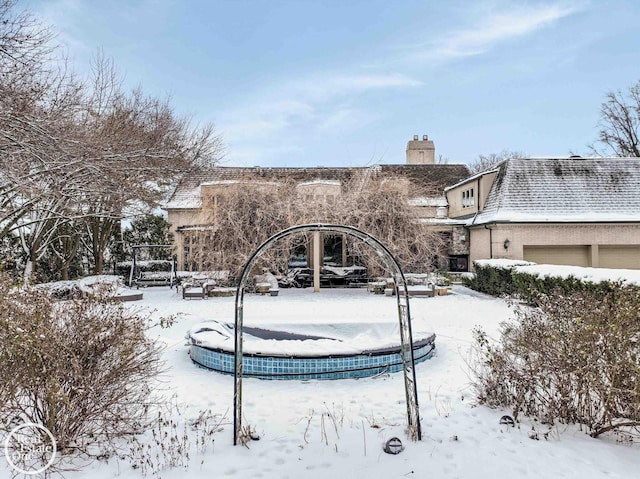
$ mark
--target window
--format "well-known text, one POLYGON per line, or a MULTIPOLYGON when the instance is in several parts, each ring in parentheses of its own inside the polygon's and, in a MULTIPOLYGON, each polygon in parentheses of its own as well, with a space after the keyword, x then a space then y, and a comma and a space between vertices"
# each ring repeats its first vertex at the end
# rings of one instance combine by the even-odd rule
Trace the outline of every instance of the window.
POLYGON ((343 235, 324 235, 324 248, 323 263, 328 266, 343 266, 343 235))
POLYGON ((449 271, 454 272, 468 272, 468 256, 464 255, 458 255, 456 256, 449 256, 449 271))
POLYGON ((465 208, 471 207, 475 206, 474 191, 473 187, 470 189, 464 190, 462 193, 462 207, 465 208))

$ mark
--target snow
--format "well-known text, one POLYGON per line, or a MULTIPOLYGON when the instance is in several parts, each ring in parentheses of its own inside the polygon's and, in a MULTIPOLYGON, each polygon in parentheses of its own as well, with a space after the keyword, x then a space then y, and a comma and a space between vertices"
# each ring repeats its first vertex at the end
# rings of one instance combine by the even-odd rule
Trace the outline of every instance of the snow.
POLYGON ((275 186, 281 185, 281 182, 277 182, 254 180, 214 180, 212 181, 205 181, 199 184, 202 186, 210 186, 239 185, 243 184, 250 185, 275 186))
POLYGON ((366 274, 366 268, 358 266, 352 266, 342 267, 326 265, 322 267, 323 269, 341 277, 344 277, 350 274, 366 274))
MULTIPOLYGON (((288 323, 257 323, 260 329, 278 332, 288 332, 302 335, 318 337, 323 339, 289 340, 260 339, 244 333, 243 352, 250 354, 258 353, 283 356, 296 355, 312 357, 341 354, 358 354, 366 351, 400 346, 398 322, 389 322, 387 317, 387 321, 373 323, 365 321, 341 322, 331 322, 308 324, 308 321, 288 323)), ((208 321, 196 324, 188 335, 200 346, 234 352, 234 338, 233 325, 229 323, 220 323, 216 321, 208 321)), ((414 341, 430 337, 433 333, 417 321, 413 329, 414 341)), ((245 326, 253 326, 253 322, 245 322, 245 326)))
POLYGON ((584 282, 596 283, 605 282, 621 282, 625 284, 631 284, 640 285, 640 270, 613 269, 584 267, 563 265, 538 264, 525 261, 502 259, 493 259, 489 260, 478 260, 474 263, 484 267, 491 266, 498 268, 511 268, 520 273, 533 275, 541 278, 550 277, 555 277, 564 278, 573 277, 584 282))
POLYGON ((571 276, 586 282, 596 283, 605 282, 613 282, 622 281, 623 283, 640 285, 640 270, 632 270, 596 268, 559 265, 535 264, 537 265, 518 266, 514 269, 518 272, 530 274, 542 277, 556 277, 567 278, 571 276))
POLYGON ((477 173, 458 182, 453 185, 446 187, 444 190, 445 193, 460 186, 471 182, 491 173, 495 173, 499 172, 499 168, 495 167, 497 166, 492 166, 488 169, 477 173))
POLYGON ((445 197, 416 197, 408 200, 408 204, 411 206, 434 207, 444 207, 449 206, 445 197))
POLYGON ((338 180, 336 180, 314 179, 316 180, 312 180, 304 182, 298 183, 297 187, 301 187, 317 185, 340 186, 341 186, 341 182, 338 180))
POLYGON ((45 289, 55 294, 61 294, 75 290, 85 293, 91 293, 100 290, 107 293, 116 294, 124 289, 122 288, 123 282, 121 277, 114 275, 93 275, 81 279, 75 280, 60 281, 47 283, 42 283, 34 286, 37 289, 45 289))
POLYGON ((517 266, 532 265, 536 263, 534 263, 522 260, 515 260, 507 259, 501 258, 503 259, 489 259, 477 260, 473 262, 482 267, 492 267, 506 269, 513 268, 517 266))
MULTIPOLYGON (((223 431, 215 434, 215 449, 202 453, 192 450, 189 469, 177 468, 161 472, 164 479, 202 478, 360 478, 576 478, 587 479, 636 477, 640 466, 640 446, 615 443, 615 437, 593 439, 574 426, 559 425, 551 430, 547 441, 541 436, 549 429, 525 417, 516 428, 498 424, 501 416, 511 411, 489 409, 475 404, 467 365, 472 359, 472 330, 478 323, 494 338, 498 336, 498 324, 512 316, 507 302, 456 285, 448 296, 412 299, 410 305, 415 327, 436 331, 436 356, 415 366, 424 440, 413 443, 404 434, 406 415, 403 375, 399 373, 374 378, 327 381, 268 381, 246 378, 243 382, 243 424, 254 427, 261 439, 250 443, 248 448, 233 445, 233 377, 198 368, 189 360, 185 332, 206 320, 233 322, 235 297, 223 297, 197 301, 184 301, 168 287, 146 289, 143 300, 126 306, 132 308, 149 307, 155 317, 180 313, 178 321, 169 329, 154 328, 149 332, 165 345, 164 358, 169 369, 163 379, 168 395, 174 395, 186 420, 196 418, 205 408, 228 418, 223 431), (382 452, 383 443, 394 436, 401 439, 406 449, 396 456, 382 452), (532 426, 541 434, 539 442, 528 437, 532 426)), ((380 326, 381 334, 397 322, 397 299, 369 293, 362 289, 324 289, 314 294, 311 289, 282 289, 278 297, 245 294, 244 311, 245 324, 311 328, 310 324, 373 323, 380 326)), ((95 461, 82 471, 65 473, 65 478, 130 479, 143 477, 124 460, 95 461)), ((0 467, 0 479, 12 477, 8 467, 0 467)))
MULTIPOLYGON (((173 261, 167 260, 142 260, 136 259, 136 266, 142 268, 148 268, 162 266, 171 266, 173 261)), ((115 264, 119 267, 132 267, 132 261, 122 261, 115 264)))
POLYGON ((266 287, 270 291, 275 291, 279 290, 279 285, 276 276, 267 270, 262 273, 264 274, 256 275, 254 278, 257 288, 266 287))
POLYGON ((640 221, 640 213, 636 212, 625 213, 623 212, 596 212, 584 211, 559 213, 547 212, 515 212, 511 210, 506 210, 491 214, 487 213, 475 216, 467 220, 467 226, 492 222, 513 223, 543 222, 558 223, 634 223, 640 221))
POLYGON ((201 190, 200 183, 189 187, 182 185, 178 188, 176 190, 170 200, 163 205, 163 209, 167 210, 174 209, 198 209, 202 207, 201 190))

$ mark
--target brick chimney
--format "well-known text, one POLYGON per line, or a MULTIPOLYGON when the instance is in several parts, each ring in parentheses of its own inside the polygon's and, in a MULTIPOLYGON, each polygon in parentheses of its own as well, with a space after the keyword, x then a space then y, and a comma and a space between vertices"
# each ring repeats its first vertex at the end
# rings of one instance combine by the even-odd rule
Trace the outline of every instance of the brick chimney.
POLYGON ((429 140, 427 135, 424 135, 421 141, 418 135, 414 135, 413 140, 411 140, 407 143, 406 154, 406 164, 435 164, 435 147, 433 141, 429 140))

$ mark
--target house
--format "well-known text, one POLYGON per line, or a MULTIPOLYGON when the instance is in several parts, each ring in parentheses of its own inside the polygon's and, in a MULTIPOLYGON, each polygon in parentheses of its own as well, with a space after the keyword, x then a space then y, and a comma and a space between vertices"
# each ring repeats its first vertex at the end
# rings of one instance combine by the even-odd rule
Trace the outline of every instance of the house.
MULTIPOLYGON (((296 201, 310 203, 319 200, 331 203, 340 199, 345 193, 345 188, 357 181, 376 178, 387 188, 400 190, 407 193, 409 204, 420 221, 428 222, 451 244, 450 238, 464 236, 464 227, 447 219, 447 204, 444 195, 444 188, 469 176, 467 165, 435 164, 435 144, 425 135, 421 139, 417 136, 407 143, 406 164, 386 164, 369 167, 298 167, 215 167, 192 173, 183 178, 164 207, 168 214, 168 218, 174 238, 179 269, 190 270, 201 270, 210 268, 201 253, 203 247, 215 250, 216 245, 208 239, 216 228, 216 199, 233 188, 243 188, 265 198, 276 198, 279 188, 296 189, 296 201)), ((326 236, 323 240, 325 261, 341 267, 350 264, 343 238, 326 236)), ((299 264, 309 264, 310 247, 292 252, 299 264)), ((465 253, 468 248, 465 242, 455 241, 456 248, 450 248, 446 253, 455 257, 465 253)))
POLYGON ((467 178, 445 189, 450 221, 463 224, 468 236, 468 254, 471 264, 475 259, 496 258, 518 259, 542 263, 611 268, 640 269, 640 158, 585 158, 572 156, 568 158, 509 159, 483 172, 467 178))

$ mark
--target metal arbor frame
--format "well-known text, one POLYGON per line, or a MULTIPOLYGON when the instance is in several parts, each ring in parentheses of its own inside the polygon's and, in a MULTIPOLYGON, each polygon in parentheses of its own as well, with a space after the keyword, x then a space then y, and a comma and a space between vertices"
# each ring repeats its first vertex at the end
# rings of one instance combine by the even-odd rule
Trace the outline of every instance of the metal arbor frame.
POLYGON ((244 267, 238 283, 235 302, 235 327, 234 400, 234 445, 237 445, 242 432, 242 388, 243 366, 243 307, 245 284, 253 266, 263 251, 282 238, 298 233, 315 232, 342 233, 360 240, 372 247, 394 277, 400 330, 401 354, 403 366, 407 413, 407 433, 411 440, 421 440, 421 430, 419 413, 411 323, 409 304, 409 296, 405 277, 398 262, 386 246, 369 234, 350 226, 321 224, 307 224, 290 227, 272 236, 259 246, 246 263, 244 267))

